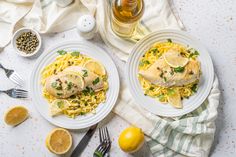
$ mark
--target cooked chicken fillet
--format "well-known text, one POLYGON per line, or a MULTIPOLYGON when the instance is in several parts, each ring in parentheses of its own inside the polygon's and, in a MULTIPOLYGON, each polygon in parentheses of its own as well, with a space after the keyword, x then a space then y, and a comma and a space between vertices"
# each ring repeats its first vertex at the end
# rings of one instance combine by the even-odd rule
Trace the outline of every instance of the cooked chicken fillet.
POLYGON ((84 67, 76 66, 72 66, 67 68, 60 73, 56 75, 50 77, 46 80, 46 84, 45 87, 49 94, 57 98, 67 98, 83 90, 87 87, 89 87, 96 91, 100 90, 104 87, 103 81, 98 75, 91 72, 85 68, 84 67))
POLYGON ((82 76, 83 76, 85 84, 85 87, 89 87, 96 91, 97 91, 103 88, 103 82, 102 78, 101 78, 96 74, 92 72, 90 72, 87 68, 78 66, 71 66, 67 68, 63 71, 68 71, 68 72, 70 71, 78 73, 82 76))
POLYGON ((168 65, 165 60, 164 57, 160 57, 157 61, 146 70, 143 70, 139 72, 139 74, 152 83, 160 86, 167 87, 176 86, 180 86, 192 83, 200 78, 200 63, 199 61, 190 59, 189 61, 182 72, 175 72, 173 68, 168 65))
POLYGON ((75 94, 84 89, 84 84, 83 79, 79 76, 74 74, 64 73, 62 72, 57 75, 52 76, 47 79, 45 87, 48 92, 51 95, 58 98, 66 98, 70 97, 70 96, 75 94))

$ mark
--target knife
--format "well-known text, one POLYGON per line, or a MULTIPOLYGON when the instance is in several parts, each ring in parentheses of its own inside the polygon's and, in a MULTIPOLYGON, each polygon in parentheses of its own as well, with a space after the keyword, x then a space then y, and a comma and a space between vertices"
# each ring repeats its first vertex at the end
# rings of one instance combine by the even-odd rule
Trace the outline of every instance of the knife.
POLYGON ((97 124, 94 125, 90 127, 90 128, 81 140, 74 150, 71 155, 71 157, 79 157, 80 155, 86 147, 88 144, 88 143, 93 135, 97 127, 97 124))

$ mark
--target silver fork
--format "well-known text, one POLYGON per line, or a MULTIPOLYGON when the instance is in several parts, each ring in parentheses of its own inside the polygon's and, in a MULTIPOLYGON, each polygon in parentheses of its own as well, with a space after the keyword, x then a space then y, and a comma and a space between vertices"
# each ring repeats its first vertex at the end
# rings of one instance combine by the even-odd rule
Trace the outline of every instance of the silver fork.
POLYGON ((109 152, 111 147, 111 141, 109 135, 109 133, 107 127, 103 128, 99 128, 99 134, 100 144, 97 148, 94 153, 94 157, 107 157, 109 156, 109 152))
POLYGON ((4 90, 0 90, 0 93, 4 93, 13 98, 27 98, 28 94, 28 92, 24 90, 20 89, 16 89, 12 88, 14 89, 4 90))
POLYGON ((18 75, 20 74, 18 74, 13 70, 5 68, 0 62, 0 68, 1 68, 5 71, 6 75, 9 79, 15 83, 20 86, 22 86, 24 82, 23 79, 18 75))

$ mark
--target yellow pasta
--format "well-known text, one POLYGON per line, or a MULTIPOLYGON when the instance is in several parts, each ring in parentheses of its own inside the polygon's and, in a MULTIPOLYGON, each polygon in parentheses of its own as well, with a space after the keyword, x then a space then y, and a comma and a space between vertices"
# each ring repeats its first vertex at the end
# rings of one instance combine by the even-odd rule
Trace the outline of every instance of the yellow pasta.
MULTIPOLYGON (((174 49, 182 53, 181 54, 181 55, 187 58, 189 58, 196 59, 198 54, 197 53, 194 49, 186 47, 180 44, 174 43, 170 41, 167 42, 157 43, 156 43, 143 55, 140 61, 139 68, 139 70, 145 70, 149 68, 154 62, 166 52, 171 49, 174 49)), ((167 88, 152 84, 147 80, 145 79, 140 75, 138 75, 138 78, 141 85, 143 89, 145 95, 152 97, 158 100, 163 103, 168 103, 168 93, 172 90, 178 89, 180 93, 181 99, 186 98, 188 98, 193 95, 196 91, 196 90, 198 83, 198 79, 197 81, 187 85, 179 87, 171 87, 167 88)))
MULTIPOLYGON (((102 75, 104 76, 100 76, 103 80, 104 84, 104 88, 101 90, 97 92, 89 92, 83 91, 79 93, 78 94, 66 99, 67 100, 69 101, 70 105, 68 108, 63 111, 63 115, 64 114, 72 118, 75 118, 76 116, 85 114, 90 112, 95 113, 95 110, 98 105, 106 100, 106 90, 107 92, 109 85, 108 87, 107 75, 102 75)), ((48 65, 42 70, 41 75, 41 83, 43 87, 45 87, 46 79, 51 76, 56 74, 62 71, 66 68, 70 66, 83 66, 85 62, 92 59, 85 55, 80 54, 75 56, 70 53, 66 53, 66 54, 58 56, 55 61, 48 65)), ((57 99, 49 94, 46 90, 47 89, 43 88, 43 95, 46 100, 50 103, 57 99)))

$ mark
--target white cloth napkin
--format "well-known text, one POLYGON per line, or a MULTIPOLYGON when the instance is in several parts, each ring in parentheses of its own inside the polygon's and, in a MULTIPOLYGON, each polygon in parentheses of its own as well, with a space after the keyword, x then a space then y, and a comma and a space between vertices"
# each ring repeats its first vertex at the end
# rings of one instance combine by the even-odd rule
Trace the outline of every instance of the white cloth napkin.
MULTIPOLYGON (((145 35, 153 31, 169 28, 176 29, 182 29, 183 25, 179 19, 173 12, 173 10, 169 4, 169 0, 145 0, 145 13, 142 19, 141 25, 139 27, 140 32, 130 40, 124 40, 118 37, 111 31, 110 22, 110 0, 75 0, 70 6, 63 8, 57 6, 54 0, 5 0, 0 2, 0 48, 6 46, 9 42, 14 31, 18 28, 24 26, 30 27, 35 29, 42 33, 60 32, 74 27, 80 15, 88 13, 95 14, 97 21, 99 32, 107 46, 122 60, 126 60, 134 44, 145 35)), ((147 142, 152 152, 153 156, 198 156, 204 157, 208 156, 210 148, 214 138, 215 126, 214 122, 217 115, 217 108, 219 101, 218 79, 215 79, 212 90, 206 101, 197 109, 191 113, 188 114, 181 117, 171 118, 160 117, 152 114, 139 107, 132 98, 129 91, 123 81, 119 99, 113 111, 118 115, 130 123, 139 127, 143 130, 147 137, 147 142)))

